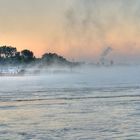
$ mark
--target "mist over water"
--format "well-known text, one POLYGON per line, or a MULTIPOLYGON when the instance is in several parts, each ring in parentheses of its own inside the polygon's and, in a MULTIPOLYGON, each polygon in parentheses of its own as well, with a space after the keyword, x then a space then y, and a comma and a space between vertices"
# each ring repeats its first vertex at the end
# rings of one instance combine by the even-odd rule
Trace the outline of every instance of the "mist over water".
POLYGON ((96 139, 138 139, 140 136, 139 129, 140 131, 140 125, 139 121, 140 113, 140 78, 139 76, 140 66, 120 66, 104 67, 100 66, 100 67, 88 67, 77 68, 65 73, 51 71, 49 73, 31 76, 27 75, 14 77, 0 77, 0 139, 5 139, 24 140, 28 139, 41 140, 73 140, 75 139, 79 140, 96 139))
POLYGON ((32 55, 32 61, 27 60, 27 56, 22 54, 15 49, 14 55, 9 56, 9 47, 2 46, 0 58, 1 58, 0 75, 0 140, 97 140, 140 140, 140 65, 129 65, 139 62, 140 51, 139 46, 140 24, 140 1, 138 0, 55 0, 29 0, 23 1, 15 0, 11 2, 8 0, 1 0, 0 5, 0 10, 1 20, 0 24, 1 30, 0 36, 2 45, 11 43, 12 46, 17 46, 19 51, 26 47, 29 48, 39 55, 45 53, 47 57, 35 58, 32 52, 30 52, 30 58, 32 55), (61 57, 55 53, 65 56, 61 57), (120 63, 130 63, 123 65, 120 63))

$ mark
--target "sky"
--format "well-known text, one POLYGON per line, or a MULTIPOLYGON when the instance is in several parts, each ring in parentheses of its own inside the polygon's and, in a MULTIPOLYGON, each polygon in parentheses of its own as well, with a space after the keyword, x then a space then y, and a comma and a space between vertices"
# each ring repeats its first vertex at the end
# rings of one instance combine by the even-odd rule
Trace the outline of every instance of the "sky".
POLYGON ((20 51, 24 49, 28 49, 32 50, 37 57, 41 57, 42 54, 46 52, 54 52, 64 56, 70 60, 85 61, 92 62, 97 61, 102 53, 108 46, 114 50, 109 54, 109 58, 119 62, 138 62, 140 58, 140 0, 0 0, 0 45, 10 45, 17 48, 20 51))

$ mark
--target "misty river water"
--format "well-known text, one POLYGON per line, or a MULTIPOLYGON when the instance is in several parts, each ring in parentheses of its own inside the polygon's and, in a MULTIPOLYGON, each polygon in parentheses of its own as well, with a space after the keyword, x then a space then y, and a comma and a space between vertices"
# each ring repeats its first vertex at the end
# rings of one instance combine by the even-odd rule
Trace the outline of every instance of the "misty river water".
POLYGON ((136 140, 140 140, 140 66, 119 66, 117 67, 107 67, 103 68, 99 67, 86 70, 74 70, 77 72, 69 73, 51 73, 43 75, 34 76, 0 77, 0 140, 95 140, 93 139, 102 140, 122 140, 126 139, 136 140))

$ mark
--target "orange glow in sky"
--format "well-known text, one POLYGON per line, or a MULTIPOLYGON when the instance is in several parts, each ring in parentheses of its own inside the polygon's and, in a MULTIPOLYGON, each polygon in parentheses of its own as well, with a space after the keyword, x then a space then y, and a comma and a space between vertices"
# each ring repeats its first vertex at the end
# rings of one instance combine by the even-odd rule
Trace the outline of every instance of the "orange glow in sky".
POLYGON ((134 0, 133 1, 127 0, 119 0, 115 1, 109 0, 103 0, 98 1, 88 0, 35 0, 0 0, 0 15, 1 19, 0 26, 0 45, 10 45, 16 47, 19 51, 23 49, 29 49, 33 51, 37 57, 40 57, 43 53, 48 52, 55 52, 60 54, 69 59, 84 60, 90 61, 97 60, 104 49, 109 46, 113 48, 113 53, 110 57, 114 56, 114 57, 122 62, 124 58, 129 61, 129 59, 137 60, 140 55, 140 43, 139 39, 140 33, 140 18, 138 13, 140 12, 140 0, 134 0))

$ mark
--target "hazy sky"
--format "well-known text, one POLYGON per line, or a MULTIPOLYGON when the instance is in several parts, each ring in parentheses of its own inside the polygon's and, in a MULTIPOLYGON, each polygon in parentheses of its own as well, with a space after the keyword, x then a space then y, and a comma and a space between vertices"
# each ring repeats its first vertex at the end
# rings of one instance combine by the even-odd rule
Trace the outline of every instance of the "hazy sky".
POLYGON ((110 56, 117 61, 127 61, 129 60, 134 61, 140 59, 140 0, 0 0, 0 45, 11 45, 17 47, 19 51, 25 48, 30 49, 34 52, 36 56, 41 56, 45 52, 55 52, 66 57, 70 59, 81 60, 98 60, 100 54, 107 46, 111 46, 114 50, 110 56))

